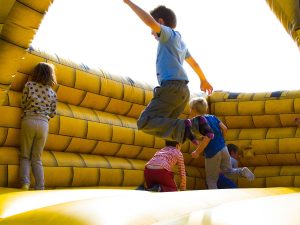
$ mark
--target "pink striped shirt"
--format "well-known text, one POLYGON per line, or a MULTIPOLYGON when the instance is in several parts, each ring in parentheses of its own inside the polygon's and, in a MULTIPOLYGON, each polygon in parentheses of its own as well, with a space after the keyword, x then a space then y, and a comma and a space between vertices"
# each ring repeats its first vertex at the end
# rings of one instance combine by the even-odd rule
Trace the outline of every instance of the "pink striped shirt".
POLYGON ((183 155, 180 150, 175 147, 169 146, 167 146, 156 152, 154 156, 148 161, 146 165, 160 166, 165 169, 171 172, 172 172, 174 166, 178 164, 178 169, 180 177, 180 190, 185 190, 186 188, 186 174, 183 155))

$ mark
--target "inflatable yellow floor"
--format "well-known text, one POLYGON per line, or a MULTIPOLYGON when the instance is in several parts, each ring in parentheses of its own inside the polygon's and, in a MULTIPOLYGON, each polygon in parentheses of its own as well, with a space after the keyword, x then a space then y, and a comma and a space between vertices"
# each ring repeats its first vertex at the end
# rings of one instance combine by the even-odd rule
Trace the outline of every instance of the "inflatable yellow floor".
MULTIPOLYGON (((281 91, 261 93, 246 93, 214 92, 208 99, 210 112, 218 116, 229 128, 226 141, 237 145, 241 150, 241 165, 249 167, 255 174, 256 178, 252 183, 241 177, 236 181, 240 189, 230 190, 206 190, 203 158, 192 159, 190 154, 193 149, 187 142, 182 148, 187 172, 187 191, 172 193, 157 193, 133 190, 144 181, 143 172, 145 163, 165 144, 162 139, 137 131, 136 120, 152 97, 152 87, 125 77, 117 77, 99 69, 94 69, 30 48, 30 43, 52 0, 2 0, 0 6, 0 224, 86 225, 107 224, 180 224, 229 225, 242 224, 299 225, 300 179, 300 128, 295 126, 294 119, 300 116, 300 91, 281 91), (21 191, 18 184, 20 119, 21 112, 20 103, 22 89, 37 62, 49 62, 55 65, 58 83, 54 88, 58 97, 58 115, 51 120, 48 139, 42 157, 45 174, 46 191, 21 191)), ((268 0, 266 1, 299 46, 299 0, 268 0)), ((189 110, 187 106, 180 118, 187 118, 189 110)), ((178 182, 178 174, 174 177, 178 182)))

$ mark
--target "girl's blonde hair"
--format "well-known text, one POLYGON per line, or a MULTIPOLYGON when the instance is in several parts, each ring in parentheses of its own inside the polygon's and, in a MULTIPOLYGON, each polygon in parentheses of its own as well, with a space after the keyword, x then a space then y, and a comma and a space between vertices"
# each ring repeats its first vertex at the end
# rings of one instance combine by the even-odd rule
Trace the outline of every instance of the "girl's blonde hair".
POLYGON ((41 84, 46 85, 53 86, 57 84, 56 78, 54 65, 44 62, 39 62, 34 69, 33 75, 31 80, 41 84))
POLYGON ((207 100, 203 97, 196 97, 192 99, 191 99, 189 104, 191 109, 195 111, 197 113, 201 115, 202 115, 206 114, 208 109, 208 105, 207 100))

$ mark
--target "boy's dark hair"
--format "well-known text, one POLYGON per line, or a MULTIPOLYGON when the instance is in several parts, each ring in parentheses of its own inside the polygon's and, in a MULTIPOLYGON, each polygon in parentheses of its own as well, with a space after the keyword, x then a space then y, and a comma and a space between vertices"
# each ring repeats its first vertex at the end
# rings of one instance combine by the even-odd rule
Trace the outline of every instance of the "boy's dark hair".
POLYGON ((179 144, 179 143, 175 141, 172 141, 166 140, 165 143, 166 146, 170 146, 177 147, 175 146, 179 144))
POLYGON ((230 154, 232 152, 237 153, 239 149, 237 145, 233 144, 229 144, 227 145, 228 151, 230 154))
POLYGON ((158 22, 159 17, 160 18, 164 20, 164 25, 169 27, 173 29, 176 27, 177 23, 177 21, 175 13, 170 9, 162 5, 157 7, 150 12, 151 16, 158 22))
POLYGON ((31 80, 44 85, 55 86, 53 85, 57 84, 56 79, 54 68, 55 67, 51 64, 43 62, 41 62, 37 64, 32 75, 32 79, 31 80))

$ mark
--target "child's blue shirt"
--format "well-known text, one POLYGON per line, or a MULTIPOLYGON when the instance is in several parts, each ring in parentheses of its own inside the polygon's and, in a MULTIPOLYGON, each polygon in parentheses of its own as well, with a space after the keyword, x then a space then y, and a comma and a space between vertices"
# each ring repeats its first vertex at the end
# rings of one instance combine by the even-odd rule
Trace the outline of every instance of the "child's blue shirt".
POLYGON ((190 55, 186 46, 182 40, 180 33, 166 26, 161 25, 161 31, 159 35, 159 43, 157 53, 156 68, 157 74, 157 78, 160 85, 165 81, 172 80, 183 80, 188 81, 187 75, 183 67, 183 63, 185 59, 189 57, 190 55))

